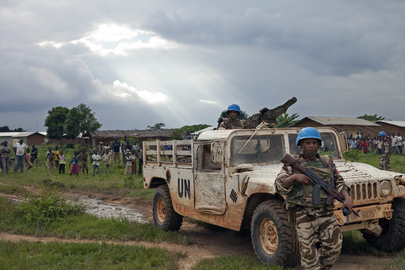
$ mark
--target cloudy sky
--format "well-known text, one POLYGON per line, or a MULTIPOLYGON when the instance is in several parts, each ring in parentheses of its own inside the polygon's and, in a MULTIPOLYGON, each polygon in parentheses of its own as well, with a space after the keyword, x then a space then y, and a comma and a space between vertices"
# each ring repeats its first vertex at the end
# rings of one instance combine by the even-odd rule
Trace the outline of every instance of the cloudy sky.
POLYGON ((290 114, 297 113, 300 117, 313 116, 357 117, 366 114, 376 114, 392 120, 405 120, 405 1, 358 1, 287 1, 264 0, 260 1, 211 0, 197 1, 116 0, 112 1, 90 0, 35 0, 0 0, 0 126, 21 127, 30 131, 45 131, 44 122, 48 112, 52 107, 61 106, 71 108, 83 103, 90 107, 104 129, 144 129, 157 123, 164 123, 167 128, 178 128, 185 125, 202 124, 215 125, 220 113, 234 102, 250 115, 265 107, 274 108, 294 96, 299 100, 288 110, 290 114))

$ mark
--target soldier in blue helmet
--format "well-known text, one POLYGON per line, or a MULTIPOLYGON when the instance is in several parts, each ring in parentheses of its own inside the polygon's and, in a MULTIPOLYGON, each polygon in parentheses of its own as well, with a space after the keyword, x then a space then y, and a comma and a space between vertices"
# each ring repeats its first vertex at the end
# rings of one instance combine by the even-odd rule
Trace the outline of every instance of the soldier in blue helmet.
POLYGON ((241 113, 240 106, 236 104, 232 104, 228 106, 227 113, 229 116, 229 118, 222 118, 222 122, 218 125, 218 129, 243 129, 244 123, 245 125, 245 120, 240 120, 237 118, 241 113))
POLYGON ((227 113, 229 116, 229 118, 222 118, 222 122, 218 124, 218 129, 255 129, 260 123, 265 122, 271 127, 277 124, 277 118, 281 115, 286 112, 289 107, 294 104, 298 100, 294 97, 285 103, 275 108, 270 110, 266 108, 261 109, 259 113, 254 114, 248 121, 236 119, 241 113, 240 107, 236 104, 232 104, 228 106, 227 113))
MULTIPOLYGON (((343 238, 334 215, 333 205, 327 205, 326 201, 328 197, 328 193, 321 189, 319 204, 314 204, 312 196, 314 187, 310 178, 288 165, 284 165, 282 168, 275 181, 277 191, 282 195, 286 195, 286 207, 288 212, 289 220, 295 223, 296 232, 299 240, 301 256, 301 269, 330 269, 338 258, 341 250, 343 238), (316 247, 319 241, 320 248, 316 247)), ((320 156, 318 150, 322 141, 319 131, 312 127, 307 127, 300 130, 295 144, 302 149, 302 153, 298 156, 294 156, 295 160, 303 167, 307 168, 313 171, 325 181, 336 188, 344 198, 344 202, 342 208, 346 207, 351 211, 353 206, 349 194, 349 189, 346 185, 342 177, 337 171, 335 165, 331 156, 326 155, 320 156)))
POLYGON ((380 160, 379 163, 379 168, 380 170, 384 170, 391 171, 390 159, 391 153, 392 155, 391 139, 390 137, 386 135, 386 133, 382 131, 378 135, 383 142, 381 150, 382 155, 380 160))

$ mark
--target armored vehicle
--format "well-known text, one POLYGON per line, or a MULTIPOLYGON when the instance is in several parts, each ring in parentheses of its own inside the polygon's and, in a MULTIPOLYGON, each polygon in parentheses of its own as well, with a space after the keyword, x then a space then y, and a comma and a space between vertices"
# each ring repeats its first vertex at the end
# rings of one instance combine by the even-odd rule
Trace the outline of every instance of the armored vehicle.
MULTIPOLYGON (((144 189, 156 188, 152 204, 154 224, 164 230, 179 230, 184 216, 237 231, 250 228, 252 243, 257 257, 264 263, 275 264, 292 267, 299 263, 299 250, 294 225, 288 221, 286 211, 283 205, 285 198, 276 193, 274 181, 283 164, 280 161, 286 153, 299 154, 301 151, 295 144, 299 129, 295 128, 279 128, 275 129, 245 130, 215 130, 202 132, 195 140, 182 140, 143 142, 144 168, 144 189)), ((398 173, 380 170, 366 164, 350 162, 343 159, 342 153, 346 150, 347 144, 344 134, 338 134, 333 128, 318 128, 322 138, 322 145, 319 150, 320 154, 332 155, 338 170, 351 190, 351 197, 357 216, 352 213, 347 217, 343 215, 340 202, 335 201, 334 214, 342 232, 347 231, 360 230, 369 244, 383 251, 394 251, 402 249, 405 245, 405 199, 405 177, 398 173)))

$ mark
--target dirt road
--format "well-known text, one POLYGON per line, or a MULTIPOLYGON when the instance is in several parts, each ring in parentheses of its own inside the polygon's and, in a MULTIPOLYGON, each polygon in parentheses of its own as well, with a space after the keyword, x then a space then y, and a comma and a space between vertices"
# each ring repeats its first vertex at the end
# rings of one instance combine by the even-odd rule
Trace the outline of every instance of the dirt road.
MULTIPOLYGON (((194 239, 194 243, 186 246, 173 244, 163 243, 138 242, 130 241, 123 242, 117 241, 109 241, 108 243, 131 245, 143 245, 146 247, 159 247, 178 252, 184 253, 188 256, 180 260, 180 269, 189 269, 197 262, 206 258, 213 258, 225 255, 234 254, 256 258, 249 235, 229 230, 214 226, 205 226, 198 225, 190 221, 185 220, 180 230, 181 233, 194 239)), ((370 256, 356 256, 348 254, 341 254, 339 259, 332 269, 335 270, 377 270, 384 269, 384 263, 391 258, 381 258, 370 256)), ((92 194, 92 199, 98 198, 97 204, 103 207, 99 209, 105 209, 105 215, 110 216, 111 209, 117 209, 113 211, 122 211, 123 207, 131 209, 141 214, 141 218, 147 221, 152 221, 152 213, 150 205, 135 205, 130 198, 115 198, 102 195, 96 195, 92 194), (112 207, 112 204, 124 206, 120 207, 112 207)), ((18 235, 13 235, 0 233, 0 240, 7 241, 17 241, 21 240, 47 242, 53 241, 70 242, 89 242, 91 241, 82 240, 50 238, 51 237, 42 238, 18 235)), ((66 197, 70 199, 76 199, 86 197, 84 194, 66 193, 66 197)))

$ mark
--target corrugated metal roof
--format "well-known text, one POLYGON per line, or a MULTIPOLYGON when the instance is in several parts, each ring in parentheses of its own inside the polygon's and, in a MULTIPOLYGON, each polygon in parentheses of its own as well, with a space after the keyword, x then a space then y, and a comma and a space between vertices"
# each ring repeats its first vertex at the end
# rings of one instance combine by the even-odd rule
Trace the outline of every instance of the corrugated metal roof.
POLYGON ((90 134, 94 138, 112 138, 117 137, 121 138, 125 136, 130 137, 139 138, 143 138, 148 137, 146 138, 163 137, 170 137, 171 134, 173 130, 171 129, 159 129, 157 130, 109 130, 97 131, 90 134))
POLYGON ((326 126, 337 125, 345 125, 364 126, 373 126, 378 127, 379 125, 375 123, 368 121, 364 119, 352 118, 332 117, 306 117, 291 126, 293 126, 305 120, 305 119, 309 119, 316 122, 326 126))
POLYGON ((44 132, 0 132, 0 137, 5 137, 22 138, 27 137, 32 135, 36 133, 38 133, 42 135, 46 136, 46 133, 44 132))
POLYGON ((405 121, 394 121, 382 120, 380 121, 376 121, 376 123, 381 123, 379 122, 393 125, 400 127, 405 127, 405 121))

